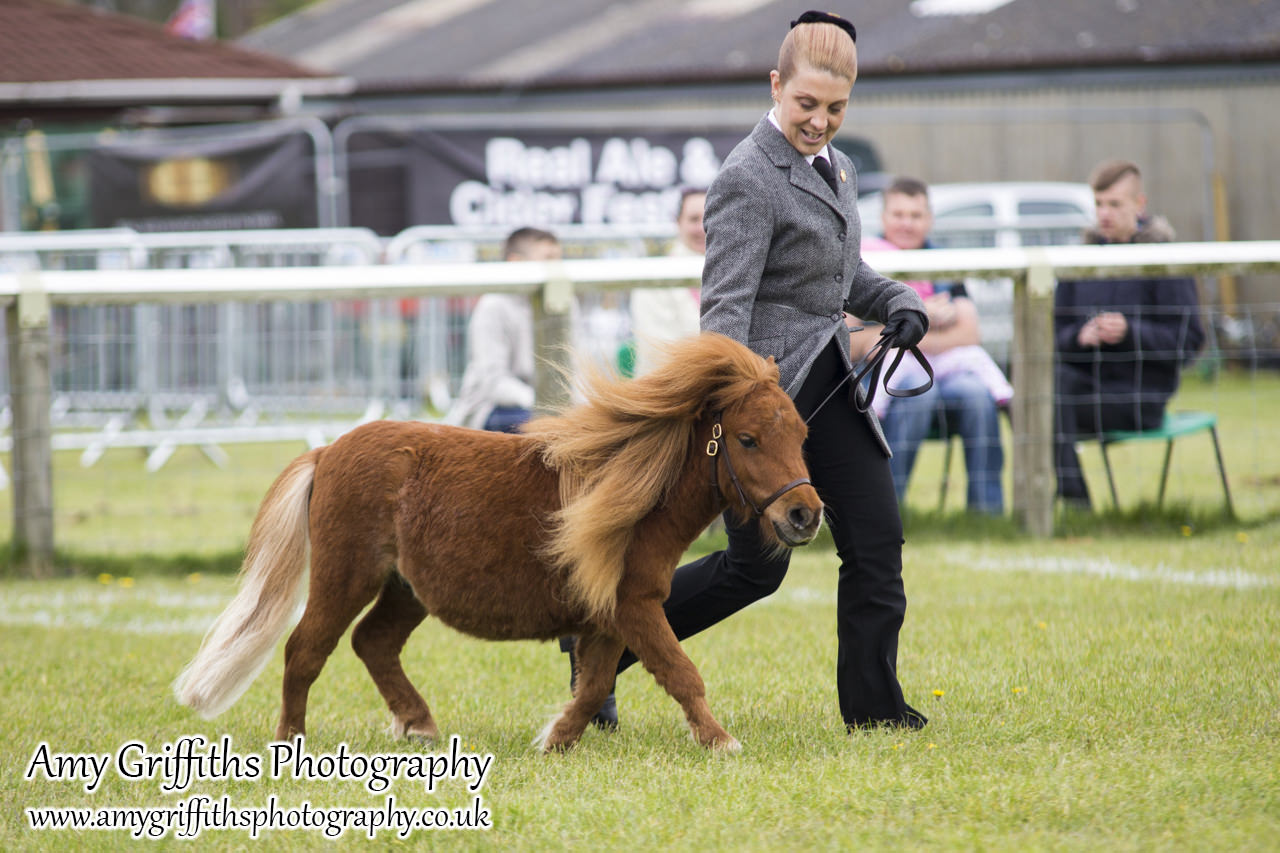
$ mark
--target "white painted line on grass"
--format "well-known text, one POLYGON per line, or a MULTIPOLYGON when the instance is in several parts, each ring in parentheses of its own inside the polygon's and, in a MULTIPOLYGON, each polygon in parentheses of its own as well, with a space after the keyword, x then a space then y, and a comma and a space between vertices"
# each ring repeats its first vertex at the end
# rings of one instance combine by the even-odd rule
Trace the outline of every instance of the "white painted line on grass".
POLYGON ((1177 569, 1161 563, 1148 567, 1114 561, 1104 558, 1035 557, 1031 558, 983 558, 972 560, 947 559, 947 564, 987 572, 1025 572, 1047 574, 1081 575, 1139 582, 1159 582, 1183 585, 1243 590, 1277 586, 1280 579, 1256 574, 1237 568, 1213 568, 1200 571, 1177 569))
POLYGON ((79 585, 69 588, 37 589, 9 594, 0 604, 0 626, 87 629, 109 632, 145 635, 203 635, 213 620, 229 599, 230 592, 179 590, 171 587, 151 588, 141 583, 133 587, 79 585))
POLYGON ((91 629, 96 631, 144 635, 186 635, 201 636, 206 632, 213 619, 207 616, 193 616, 181 619, 149 619, 137 617, 120 621, 118 614, 104 613, 56 613, 45 609, 23 613, 0 612, 0 626, 9 627, 67 628, 76 630, 91 629))
MULTIPOLYGON (((943 560, 948 567, 992 573, 1009 573, 1024 572, 1036 574, 1075 575, 1145 583, 1166 583, 1175 585, 1243 590, 1280 587, 1280 578, 1257 574, 1238 568, 1213 568, 1197 571, 1174 568, 1162 563, 1147 567, 1100 558, 1036 557, 991 558, 950 555, 943 560)), ((820 589, 808 586, 790 586, 785 582, 779 592, 757 603, 766 605, 813 604, 832 604, 837 599, 834 585, 829 589, 820 589)))

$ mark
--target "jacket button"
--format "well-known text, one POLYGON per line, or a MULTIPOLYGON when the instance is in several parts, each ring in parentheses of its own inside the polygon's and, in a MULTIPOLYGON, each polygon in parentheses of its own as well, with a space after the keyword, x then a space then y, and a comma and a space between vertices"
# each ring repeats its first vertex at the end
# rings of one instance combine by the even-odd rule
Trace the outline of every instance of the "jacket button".
POLYGON ((838 313, 833 313, 832 318, 833 320, 838 322, 842 320, 843 316, 841 312, 836 312, 838 313))
POLYGON ((842 273, 838 273, 834 276, 835 282, 839 283, 843 281, 843 277, 842 273))
POLYGON ((842 242, 846 240, 846 233, 842 232, 838 234, 838 240, 842 242))

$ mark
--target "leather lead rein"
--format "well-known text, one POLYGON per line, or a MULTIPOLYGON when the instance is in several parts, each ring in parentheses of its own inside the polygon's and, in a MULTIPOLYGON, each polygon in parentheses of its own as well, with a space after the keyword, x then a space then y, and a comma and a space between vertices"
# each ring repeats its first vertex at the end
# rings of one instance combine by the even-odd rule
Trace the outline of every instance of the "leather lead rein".
MULTIPOLYGON (((926 392, 933 386, 934 373, 927 359, 916 346, 899 349, 884 376, 885 390, 890 396, 902 398, 917 396, 926 392), (909 389, 891 389, 887 384, 896 371, 907 351, 912 354, 927 375, 926 381, 917 387, 909 389)), ((854 406, 857 411, 865 413, 870 407, 880 381, 880 373, 885 357, 892 346, 882 337, 863 358, 861 371, 846 373, 805 420, 806 425, 851 378, 853 387, 851 392, 854 406), (864 403, 860 405, 857 401, 856 388, 869 372, 871 376, 870 387, 864 403)))

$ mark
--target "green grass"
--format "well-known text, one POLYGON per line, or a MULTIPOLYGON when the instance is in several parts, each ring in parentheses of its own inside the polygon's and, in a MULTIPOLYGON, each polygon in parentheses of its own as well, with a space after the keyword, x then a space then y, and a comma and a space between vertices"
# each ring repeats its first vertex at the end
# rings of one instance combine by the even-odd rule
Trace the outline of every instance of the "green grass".
MULTIPOLYGON (((452 849, 810 850, 827 849, 1269 850, 1280 835, 1280 689, 1275 638, 1280 634, 1280 523, 1184 532, 1180 528, 1039 543, 1008 537, 956 539, 910 534, 904 558, 910 605, 898 658, 905 693, 932 721, 924 731, 845 734, 837 714, 834 683, 834 557, 821 546, 798 552, 780 593, 684 644, 706 679, 713 711, 745 747, 738 756, 709 755, 691 743, 678 708, 642 671, 628 671, 617 684, 623 728, 611 736, 592 730, 569 755, 541 756, 528 743, 567 693, 566 660, 551 643, 482 643, 427 621, 405 648, 406 668, 431 705, 446 737, 457 733, 465 749, 495 756, 482 796, 494 824, 489 833, 419 832, 407 841, 452 849)), ((155 750, 185 734, 231 735, 236 752, 263 754, 279 708, 280 652, 241 701, 216 721, 204 722, 173 702, 168 686, 232 591, 232 579, 141 576, 124 585, 119 578, 0 582, 0 729, 4 730, 0 850, 122 849, 137 845, 122 833, 35 833, 24 829, 26 806, 156 806, 185 798, 160 793, 157 783, 111 778, 93 795, 70 782, 23 781, 23 770, 40 741, 58 751, 112 753, 135 738, 155 750)), ((345 641, 316 684, 309 709, 310 751, 334 751, 340 742, 366 754, 435 749, 396 742, 387 733, 388 714, 345 641)), ((356 782, 257 779, 200 782, 192 792, 230 796, 235 806, 263 806, 273 794, 282 805, 379 806, 386 795, 368 793, 356 782)), ((315 832, 271 832, 255 843, 239 831, 202 835, 201 849, 306 850, 324 843, 315 832)), ((463 807, 472 796, 453 781, 431 794, 403 779, 390 789, 402 805, 463 807)), ((339 843, 370 846, 351 831, 339 843)), ((399 846, 392 836, 380 836, 377 847, 399 846)))
MULTIPOLYGON (((258 506, 271 483, 288 462, 307 449, 301 442, 253 445, 230 445, 226 449, 232 462, 225 468, 216 467, 198 448, 181 447, 161 470, 150 474, 144 469, 145 452, 133 449, 110 450, 91 468, 81 467, 78 452, 54 453, 55 535, 59 564, 65 569, 95 574, 101 571, 124 574, 136 572, 182 574, 192 571, 232 571, 238 566, 244 542, 258 506)), ((12 521, 12 488, 0 491, 0 537, 9 538, 12 521)))
MULTIPOLYGON (((640 670, 618 681, 624 728, 613 736, 591 731, 570 755, 542 757, 528 743, 567 695, 567 662, 552 644, 476 642, 427 621, 409 641, 404 661, 443 726, 470 750, 495 755, 491 778, 480 793, 495 825, 489 833, 419 832, 407 841, 455 849, 831 849, 1268 850, 1280 835, 1280 654, 1280 376, 1268 372, 1189 377, 1173 407, 1217 411, 1239 520, 1226 519, 1207 437, 1178 442, 1165 508, 1154 510, 1162 448, 1149 444, 1115 448, 1122 507, 1111 511, 1097 447, 1082 453, 1099 513, 1060 515, 1058 538, 1044 542, 1025 539, 1012 520, 963 515, 963 464, 955 460, 947 513, 936 513, 941 446, 924 447, 907 497, 905 567, 910 605, 898 658, 907 697, 932 718, 924 732, 844 734, 835 708, 834 559, 827 540, 798 553, 781 592, 685 644, 707 681, 712 709, 745 746, 737 757, 708 755, 691 743, 677 706, 640 670)), ((282 805, 379 806, 385 800, 351 781, 206 780, 180 796, 112 775, 94 795, 69 782, 25 781, 22 773, 40 741, 60 752, 112 753, 133 739, 157 750, 187 734, 230 735, 238 753, 263 755, 279 710, 280 652, 237 706, 211 723, 174 704, 168 687, 233 591, 233 570, 258 501, 272 479, 302 445, 230 446, 231 467, 217 470, 197 449, 181 448, 158 474, 145 474, 141 452, 116 449, 86 470, 70 452, 55 457, 56 524, 62 578, 44 582, 0 578, 0 760, 0 850, 120 849, 137 846, 123 833, 30 832, 22 808, 39 805, 110 807, 171 805, 192 793, 230 796, 235 806, 262 807, 273 794, 282 805)), ((366 755, 417 749, 389 738, 387 711, 345 641, 317 683, 308 713, 312 752, 333 751, 341 742, 366 755)), ((316 832, 273 832, 254 843, 241 831, 202 835, 200 849, 309 849, 325 843, 316 832)), ((404 779, 390 790, 403 805, 465 807, 471 796, 455 782, 430 795, 404 779)), ((8 535, 11 489, 0 491, 0 540, 8 535)), ((723 539, 708 535, 693 550, 716 548, 723 539)), ((370 846, 353 830, 339 844, 370 846)), ((376 847, 400 846, 384 833, 376 847)))

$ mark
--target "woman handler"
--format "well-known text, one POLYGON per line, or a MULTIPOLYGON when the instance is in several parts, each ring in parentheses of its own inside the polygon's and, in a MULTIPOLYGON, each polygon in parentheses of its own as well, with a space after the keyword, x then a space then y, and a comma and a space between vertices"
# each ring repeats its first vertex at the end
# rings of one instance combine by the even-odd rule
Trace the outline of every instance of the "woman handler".
MULTIPOLYGON (((774 107, 730 154, 707 194, 705 217, 707 245, 701 292, 701 329, 722 333, 777 361, 781 383, 810 425, 805 447, 812 480, 825 505, 840 564, 837 603, 839 707, 844 723, 851 728, 878 725, 922 727, 927 719, 905 703, 896 672, 898 635, 906 605, 901 569, 902 526, 888 462, 890 451, 873 411, 860 412, 849 396, 851 382, 829 397, 851 370, 845 312, 886 323, 883 333, 897 347, 916 345, 928 327, 924 304, 912 288, 879 275, 861 260, 855 172, 850 159, 829 144, 843 122, 856 73, 855 29, 845 18, 809 11, 791 24, 770 77, 774 107)), ((754 520, 739 526, 727 515, 728 547, 677 569, 665 610, 675 634, 683 640, 777 590, 788 568, 788 556, 762 547, 754 520)), ((628 650, 620 661, 620 671, 636 661, 628 650)))

